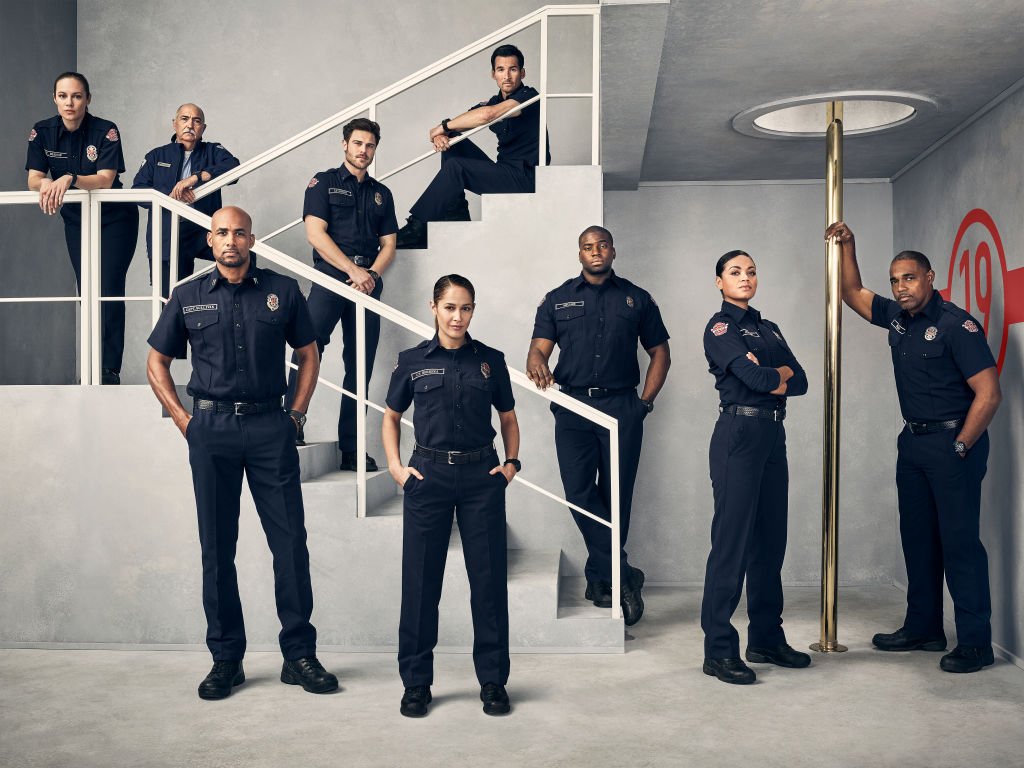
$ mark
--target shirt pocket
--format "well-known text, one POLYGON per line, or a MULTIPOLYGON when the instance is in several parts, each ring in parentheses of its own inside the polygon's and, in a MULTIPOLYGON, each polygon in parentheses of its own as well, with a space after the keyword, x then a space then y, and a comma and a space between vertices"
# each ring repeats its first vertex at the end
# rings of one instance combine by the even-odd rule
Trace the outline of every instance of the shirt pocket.
POLYGON ((585 310, 584 306, 555 307, 554 313, 556 324, 556 332, 559 341, 573 341, 581 338, 584 322, 585 310))
POLYGON ((413 379, 413 385, 414 397, 417 401, 423 399, 432 399, 441 393, 435 391, 442 388, 444 384, 444 374, 432 374, 413 379))
POLYGON ((273 312, 267 309, 256 313, 258 337, 256 341, 257 344, 283 342, 286 323, 286 318, 283 308, 273 312))
POLYGON ((205 312, 192 312, 185 315, 185 325, 189 332, 202 333, 206 332, 209 328, 219 323, 220 317, 217 312, 203 311, 205 312))

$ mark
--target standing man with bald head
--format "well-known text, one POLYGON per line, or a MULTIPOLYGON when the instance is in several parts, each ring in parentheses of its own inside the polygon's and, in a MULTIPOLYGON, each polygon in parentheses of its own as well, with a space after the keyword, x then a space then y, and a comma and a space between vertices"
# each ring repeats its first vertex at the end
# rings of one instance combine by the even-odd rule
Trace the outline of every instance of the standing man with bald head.
POLYGON ((246 638, 234 562, 239 526, 241 482, 246 478, 273 557, 276 606, 282 628, 278 639, 284 660, 280 680, 317 694, 335 690, 339 681, 316 660, 316 630, 310 622, 313 604, 296 436, 317 380, 320 365, 314 328, 296 280, 255 266, 248 254, 254 243, 250 216, 240 208, 228 207, 214 212, 207 240, 216 261, 215 271, 185 282, 174 290, 150 336, 147 375, 152 388, 188 444, 197 509, 203 568, 203 603, 208 625, 207 642, 215 664, 198 689, 200 699, 222 699, 245 680, 242 666, 246 638), (185 355, 187 345, 191 346, 192 373, 187 390, 194 402, 191 414, 181 405, 170 371, 170 362, 185 355), (291 411, 284 411, 281 401, 287 387, 284 364, 286 344, 295 350, 299 370, 291 411))
MULTIPOLYGON (((132 188, 148 188, 155 189, 206 214, 211 214, 222 206, 220 190, 196 201, 196 188, 239 165, 239 160, 220 144, 201 140, 206 128, 204 111, 198 106, 187 102, 178 108, 172 122, 173 134, 171 142, 148 152, 133 181, 132 188)), ((206 230, 182 218, 179 225, 179 243, 178 270, 174 283, 193 273, 195 259, 213 259, 206 241, 206 230)), ((162 292, 165 299, 169 294, 170 272, 171 215, 164 210, 162 225, 162 292)), ((147 250, 152 265, 152 217, 149 219, 146 238, 147 250)), ((145 209, 149 204, 140 204, 145 209)))

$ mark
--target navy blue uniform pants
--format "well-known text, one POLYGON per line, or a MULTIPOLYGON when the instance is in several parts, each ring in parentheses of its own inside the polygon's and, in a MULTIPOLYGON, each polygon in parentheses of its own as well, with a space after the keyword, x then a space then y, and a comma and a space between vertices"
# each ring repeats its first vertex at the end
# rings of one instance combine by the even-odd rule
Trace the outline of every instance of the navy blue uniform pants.
POLYGON ((785 429, 781 422, 739 415, 721 414, 715 426, 710 445, 709 458, 714 500, 714 514, 711 531, 711 550, 707 564, 701 614, 701 625, 705 635, 705 657, 717 659, 739 657, 739 636, 731 621, 746 581, 748 625, 748 645, 759 647, 777 646, 786 642, 782 626, 783 595, 781 573, 786 548, 788 507, 788 470, 785 429))
POLYGON ((496 162, 469 140, 463 140, 441 153, 441 168, 424 192, 410 210, 410 214, 421 221, 436 221, 444 219, 446 213, 464 197, 464 189, 478 194, 495 193, 529 193, 534 191, 534 167, 522 163, 496 162))
MULTIPOLYGON (((611 477, 609 435, 608 430, 565 408, 552 404, 551 409, 555 417, 555 441, 560 473, 566 500, 605 520, 611 520, 611 477)), ((584 402, 618 419, 619 463, 621 570, 623 577, 629 572, 625 547, 629 529, 633 493, 642 445, 643 421, 647 413, 634 390, 601 398, 579 398, 584 402)), ((583 537, 588 553, 584 574, 589 581, 611 582, 611 533, 610 528, 574 511, 572 515, 583 537)))
MULTIPOLYGON (((127 272, 134 255, 138 234, 139 218, 138 207, 134 204, 105 203, 101 210, 101 269, 100 282, 101 296, 124 296, 127 272)), ((125 326, 125 302, 106 302, 101 302, 102 368, 120 372, 122 366, 125 326)), ((76 222, 65 222, 65 238, 78 289, 81 295, 81 233, 80 224, 76 222)))
POLYGON ((953 452, 954 430, 916 436, 905 428, 899 437, 896 478, 899 503, 901 537, 908 578, 908 606, 904 625, 912 636, 933 636, 943 633, 943 573, 953 600, 958 644, 984 647, 991 644, 991 606, 987 554, 979 537, 981 484, 986 473, 989 443, 986 431, 962 460, 953 452))
MULTIPOLYGON (((313 283, 307 303, 317 338, 318 349, 321 358, 335 328, 340 321, 342 332, 342 354, 344 373, 342 385, 345 390, 355 393, 357 389, 356 303, 313 283)), ((339 449, 346 452, 356 451, 357 412, 355 399, 342 395, 338 424, 338 439, 339 449)), ((380 334, 380 315, 368 310, 365 317, 366 347, 366 378, 367 386, 371 377, 380 334)), ((321 261, 316 267, 320 271, 338 280, 347 281, 348 275, 321 261)), ((287 407, 291 407, 297 383, 297 372, 290 368, 286 401, 287 407)), ((371 296, 378 300, 382 293, 383 281, 377 280, 371 296)), ((298 361, 293 355, 293 363, 298 361)))
POLYGON ((294 421, 282 411, 242 416, 196 410, 186 430, 196 500, 203 567, 203 603, 207 621, 207 644, 215 661, 242 659, 247 646, 234 562, 239 526, 241 482, 245 475, 272 554, 277 612, 282 626, 279 641, 284 658, 290 660, 315 655, 316 632, 310 621, 313 605, 299 471, 294 421))
POLYGON ((439 464, 415 455, 408 462, 424 476, 422 481, 411 475, 404 488, 402 587, 398 659, 400 676, 406 687, 433 684, 433 651, 438 639, 438 610, 454 512, 457 520, 471 592, 471 608, 474 632, 473 659, 479 684, 492 683, 506 684, 509 674, 509 640, 505 498, 507 482, 503 474, 488 474, 499 462, 496 452, 491 459, 464 465, 439 464))

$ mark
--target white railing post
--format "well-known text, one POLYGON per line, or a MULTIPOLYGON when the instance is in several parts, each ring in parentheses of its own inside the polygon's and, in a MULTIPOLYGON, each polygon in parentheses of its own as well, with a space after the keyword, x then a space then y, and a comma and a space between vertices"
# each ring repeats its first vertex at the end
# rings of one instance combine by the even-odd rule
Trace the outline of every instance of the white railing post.
POLYGON ((620 483, 620 459, 618 430, 617 426, 609 428, 610 470, 611 474, 610 481, 611 554, 612 584, 612 600, 611 615, 614 620, 622 617, 620 601, 622 577, 621 568, 620 483))
MULTIPOLYGON (((152 286, 152 296, 153 300, 151 310, 152 321, 155 325, 159 318, 162 308, 161 300, 163 287, 162 282, 162 216, 163 208, 155 200, 150 205, 149 212, 151 228, 150 251, 152 256, 150 265, 152 286)), ((171 283, 171 277, 167 282, 171 283)))
POLYGON ((88 259, 91 266, 91 275, 88 300, 91 306, 92 321, 90 330, 91 348, 91 371, 90 384, 97 385, 102 382, 102 328, 103 324, 101 294, 102 257, 101 248, 101 204, 90 192, 88 197, 89 231, 89 250, 83 253, 83 262, 88 259))
POLYGON ((92 380, 92 331, 94 306, 91 301, 92 263, 90 256, 91 232, 91 209, 88 196, 83 196, 82 202, 78 203, 81 226, 80 257, 80 292, 80 335, 79 342, 80 350, 79 373, 81 385, 90 385, 92 380))
POLYGON ((591 165, 600 165, 600 77, 601 47, 600 10, 598 9, 592 16, 593 26, 592 31, 593 35, 592 68, 592 108, 591 113, 592 131, 591 135, 592 151, 591 165))
POLYGON ((176 283, 178 279, 179 249, 180 231, 180 216, 176 213, 171 211, 170 225, 171 229, 170 234, 169 267, 169 273, 168 282, 169 286, 176 283))
POLYGON ((366 517, 366 403, 367 393, 366 370, 366 310, 364 304, 356 304, 356 340, 357 344, 356 355, 356 396, 357 420, 356 451, 357 485, 357 517, 366 517))
POLYGON ((546 11, 540 21, 540 75, 539 88, 541 95, 539 117, 539 133, 538 138, 539 152, 538 167, 546 166, 547 142, 547 133, 546 128, 547 124, 548 62, 548 27, 549 17, 546 11))

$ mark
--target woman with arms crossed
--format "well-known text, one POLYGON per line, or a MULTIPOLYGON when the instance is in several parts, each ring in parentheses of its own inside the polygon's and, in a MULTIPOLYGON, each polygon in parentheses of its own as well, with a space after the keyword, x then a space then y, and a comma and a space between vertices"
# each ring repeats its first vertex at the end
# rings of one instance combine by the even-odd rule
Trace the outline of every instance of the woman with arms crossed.
POLYGON ((776 324, 766 320, 749 304, 757 290, 757 270, 751 257, 743 251, 729 251, 716 263, 716 284, 723 296, 722 309, 711 318, 704 332, 704 350, 720 396, 719 417, 712 435, 709 454, 714 501, 714 512, 701 615, 705 639, 704 673, 730 684, 751 684, 757 676, 739 657, 739 637, 731 622, 746 579, 747 609, 749 620, 746 660, 794 668, 809 666, 811 657, 788 646, 782 627, 783 590, 780 576, 786 548, 788 504, 788 470, 784 421, 787 397, 806 394, 807 379, 776 324))

